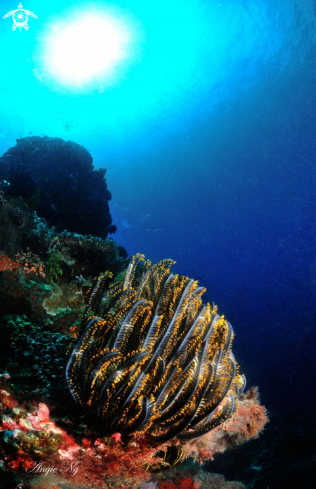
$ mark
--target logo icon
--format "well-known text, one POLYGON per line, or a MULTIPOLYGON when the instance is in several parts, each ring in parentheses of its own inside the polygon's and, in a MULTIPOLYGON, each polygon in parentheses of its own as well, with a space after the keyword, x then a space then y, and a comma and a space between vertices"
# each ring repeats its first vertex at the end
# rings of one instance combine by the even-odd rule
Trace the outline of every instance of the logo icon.
POLYGON ((3 18, 4 19, 8 17, 13 16, 13 24, 12 29, 14 32, 17 28, 21 31, 22 27, 23 28, 27 31, 29 30, 29 27, 27 23, 28 21, 28 17, 30 16, 35 18, 38 19, 38 18, 34 13, 24 9, 22 3, 19 3, 18 8, 18 9, 8 12, 3 18))

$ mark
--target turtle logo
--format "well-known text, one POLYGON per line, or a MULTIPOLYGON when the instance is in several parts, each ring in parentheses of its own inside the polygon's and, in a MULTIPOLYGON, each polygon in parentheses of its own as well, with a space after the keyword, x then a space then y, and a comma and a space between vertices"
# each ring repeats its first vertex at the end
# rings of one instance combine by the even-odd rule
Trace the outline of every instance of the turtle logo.
POLYGON ((3 18, 3 19, 8 17, 13 16, 13 23, 12 30, 15 31, 18 27, 20 31, 20 33, 23 26, 26 31, 30 30, 29 29, 29 27, 27 23, 28 21, 28 16, 31 16, 37 19, 38 18, 34 13, 27 10, 23 9, 23 5, 19 2, 18 9, 8 12, 3 18))

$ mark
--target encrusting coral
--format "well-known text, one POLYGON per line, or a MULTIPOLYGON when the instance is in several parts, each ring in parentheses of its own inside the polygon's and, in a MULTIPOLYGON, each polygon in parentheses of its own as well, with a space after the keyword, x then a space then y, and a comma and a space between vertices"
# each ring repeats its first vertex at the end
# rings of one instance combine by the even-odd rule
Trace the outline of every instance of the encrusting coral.
POLYGON ((0 254, 0 271, 10 271, 17 272, 20 266, 21 265, 17 262, 11 259, 6 255, 4 254, 0 254))
POLYGON ((84 306, 84 298, 82 293, 79 287, 74 283, 57 285, 54 282, 51 286, 51 296, 47 298, 43 301, 43 306, 46 310, 49 315, 55 315, 62 311, 66 309, 79 309, 84 306))
POLYGON ((201 482, 199 489, 246 489, 245 485, 239 482, 235 481, 226 481, 224 476, 219 474, 213 473, 206 473, 200 472, 197 480, 201 482))
POLYGON ((105 433, 119 433, 125 435, 133 433, 146 434, 157 443, 168 441, 176 436, 183 442, 203 435, 230 418, 236 409, 236 403, 245 388, 245 378, 239 374, 231 349, 233 334, 231 324, 217 314, 217 308, 202 304, 201 296, 205 290, 194 280, 169 273, 173 260, 164 260, 154 265, 144 259, 144 255, 136 254, 131 260, 126 272, 124 282, 114 285, 104 293, 104 273, 93 284, 84 320, 85 329, 70 357, 66 371, 66 377, 69 389, 76 403, 87 411, 98 415, 105 433))
POLYGON ((236 410, 233 416, 210 432, 199 438, 187 441, 182 447, 184 453, 182 458, 192 457, 200 462, 201 464, 214 458, 215 453, 223 452, 228 448, 235 447, 253 438, 257 438, 264 428, 268 420, 266 409, 259 403, 259 394, 257 388, 252 388, 241 396, 236 410))

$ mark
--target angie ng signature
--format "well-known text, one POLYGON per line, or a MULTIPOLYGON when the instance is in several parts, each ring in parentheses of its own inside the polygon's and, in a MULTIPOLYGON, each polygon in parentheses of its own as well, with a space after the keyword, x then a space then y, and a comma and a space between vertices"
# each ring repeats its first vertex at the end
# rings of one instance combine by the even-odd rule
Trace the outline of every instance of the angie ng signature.
MULTIPOLYGON (((46 476, 49 474, 58 474, 69 473, 70 477, 74 477, 77 473, 81 464, 80 462, 65 461, 61 467, 57 467, 53 465, 50 465, 45 462, 39 462, 41 463, 34 462, 34 465, 24 470, 28 473, 40 473, 46 476)), ((19 484, 16 489, 23 489, 23 485, 19 484)))

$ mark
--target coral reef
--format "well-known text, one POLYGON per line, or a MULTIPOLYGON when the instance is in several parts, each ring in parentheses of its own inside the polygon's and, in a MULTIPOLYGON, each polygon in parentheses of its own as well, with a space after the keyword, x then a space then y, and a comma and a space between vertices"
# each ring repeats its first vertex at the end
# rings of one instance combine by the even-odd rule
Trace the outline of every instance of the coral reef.
MULTIPOLYGON (((16 253, 15 256, 16 262, 19 267, 21 267, 21 271, 22 271, 28 274, 33 273, 45 279, 46 275, 44 271, 45 265, 41 262, 40 257, 32 253, 32 252, 28 246, 25 253, 23 250, 19 253, 16 253)), ((15 271, 14 268, 10 270, 15 271)))
POLYGON ((61 264, 63 260, 61 254, 56 253, 53 253, 49 254, 47 259, 45 263, 46 268, 46 272, 49 283, 58 282, 58 278, 63 274, 63 270, 62 269, 61 264))
POLYGON ((193 489, 195 488, 193 480, 190 476, 189 478, 181 479, 176 482, 172 481, 160 481, 159 484, 159 489, 193 489))
POLYGON ((234 417, 233 417, 222 425, 221 428, 225 434, 226 440, 229 437, 233 444, 240 444, 253 438, 257 438, 264 428, 268 420, 266 409, 259 403, 259 392, 257 387, 249 389, 245 394, 241 395, 241 401, 238 406, 238 409, 234 417))
POLYGON ((64 372, 67 361, 67 351, 74 340, 58 332, 46 331, 39 325, 30 322, 26 316, 1 316, 0 325, 2 337, 0 348, 0 368, 5 369, 10 373, 10 377, 17 389, 21 389, 25 393, 32 392, 36 389, 40 389, 41 394, 48 397, 57 389, 65 389, 64 372))
MULTIPOLYGON (((183 478, 184 477, 180 477, 174 480, 162 480, 156 483, 148 483, 154 488, 158 487, 158 489, 246 489, 245 485, 239 482, 235 481, 227 481, 223 475, 219 474, 204 472, 200 470, 197 475, 183 478)), ((140 489, 146 489, 146 484, 143 484, 140 489)))
POLYGON ((197 480, 201 482, 200 489, 246 489, 245 485, 239 482, 235 481, 226 481, 223 475, 212 473, 202 472, 198 475, 197 480))
POLYGON ((244 484, 234 481, 227 482, 223 476, 219 474, 203 473, 201 472, 197 478, 193 479, 189 477, 185 479, 181 479, 176 481, 159 481, 159 489, 246 489, 246 486, 244 484))
POLYGON ((235 482, 226 482, 223 476, 216 474, 206 474, 200 471, 195 476, 181 475, 171 480, 152 481, 145 484, 152 476, 146 468, 159 458, 159 449, 166 450, 169 444, 165 444, 155 447, 144 435, 133 435, 127 445, 123 443, 119 435, 115 434, 110 437, 100 435, 94 426, 89 426, 80 419, 69 415, 58 414, 62 409, 56 405, 49 408, 50 401, 35 400, 18 393, 16 387, 11 385, 11 380, 9 374, 2 374, 0 378, 0 452, 2 460, 2 470, 14 474, 24 474, 23 481, 32 481, 31 487, 48 487, 46 483, 48 474, 54 487, 58 488, 67 480, 73 487, 92 488, 104 487, 119 488, 144 488, 187 489, 243 489, 245 485, 235 482))
POLYGON ((25 204, 25 208, 31 211, 36 210, 38 215, 46 219, 51 226, 55 226, 60 230, 65 230, 98 236, 106 238, 108 234, 116 231, 116 227, 112 223, 108 202, 111 198, 111 194, 107 188, 104 169, 94 170, 90 153, 83 147, 71 141, 65 141, 59 138, 33 136, 16 140, 17 144, 8 150, 0 159, 0 174, 2 179, 6 179, 11 184, 7 194, 13 197, 23 197, 25 204))
MULTIPOLYGON (((77 335, 78 331, 76 324, 84 309, 84 295, 93 281, 93 277, 99 274, 104 268, 108 268, 107 284, 120 274, 125 266, 126 251, 111 239, 103 239, 90 236, 84 236, 68 232, 58 233, 47 225, 46 221, 35 216, 29 216, 27 231, 11 246, 6 246, 9 252, 0 254, 0 272, 6 272, 1 275, 0 286, 0 305, 2 314, 26 314, 30 320, 46 326, 73 335, 77 335)), ((6 222, 11 228, 11 235, 17 231, 7 217, 6 222)), ((1 207, 0 212, 0 221, 3 210, 1 207)))
MULTIPOLYGON (((95 280, 88 297, 85 312, 80 289, 70 276, 70 282, 50 283, 40 273, 38 255, 28 249, 8 262, 9 271, 2 271, 2 282, 7 284, 7 298, 16 298, 12 284, 30 286, 29 294, 41 295, 41 306, 45 314, 38 310, 41 321, 30 321, 30 315, 2 314, 0 322, 2 337, 0 348, 0 367, 6 373, 0 377, 0 452, 3 475, 14 484, 27 483, 29 487, 62 488, 66 479, 75 488, 136 488, 146 481, 155 486, 196 489, 200 482, 190 474, 172 471, 181 460, 193 457, 202 463, 206 458, 255 436, 264 424, 257 391, 253 389, 241 396, 244 380, 236 371, 231 349, 232 327, 209 306, 202 306, 201 295, 203 291, 194 281, 170 274, 171 259, 153 265, 140 254, 133 258, 125 273, 105 272, 95 280), (118 405, 115 419, 110 411, 112 427, 106 431, 95 415, 95 404, 87 405, 83 411, 74 409, 63 373, 68 360, 68 383, 74 378, 71 368, 80 380, 89 373, 95 375, 97 387, 99 369, 106 374, 108 356, 114 355, 109 376, 100 379, 101 391, 105 379, 116 380, 117 371, 128 373, 126 383, 111 384, 121 389, 113 392, 118 405), (174 436, 173 428, 191 408, 190 419, 198 412, 203 392, 207 393, 211 385, 214 390, 209 400, 212 407, 207 426, 213 428, 206 435, 191 439, 191 428, 188 422, 182 431, 189 434, 189 439, 174 436), (152 405, 160 389, 169 399, 169 404, 162 410, 167 397, 153 409, 144 398, 149 387, 149 401, 152 405), (66 317, 65 335, 57 331, 59 323, 54 322, 51 330, 45 329, 54 316, 66 317), (233 397, 235 413, 229 417, 223 402, 227 396, 233 397), (97 343, 100 324, 103 329, 107 321, 109 329, 102 345, 97 343), (78 365, 74 360, 82 347, 88 356, 79 356, 84 367, 77 371, 78 365), (71 336, 67 320, 72 320, 73 336, 85 328, 79 341, 71 336), (127 409, 126 424, 120 424, 120 404, 127 409), (171 430, 160 418, 165 413, 172 417, 171 430), (29 261, 38 267, 29 274, 29 261), (149 383, 145 383, 143 373, 147 367, 149 383), (17 272, 11 271, 15 263, 19 264, 17 272), (148 420, 140 409, 147 408, 148 420), (156 365, 149 366, 156 353, 156 365), (211 374, 205 370, 210 361, 211 374), (219 388, 216 405, 212 404, 219 388), (52 466, 55 473, 47 473, 52 466), (115 346, 120 345, 118 356, 115 346), (161 475, 164 468, 167 478, 161 475), (74 311, 81 311, 75 318, 74 311), (139 385, 145 392, 139 393, 139 385), (35 468, 39 466, 44 474, 35 468)), ((82 239, 66 233, 63 238, 70 242, 56 245, 58 252, 70 256, 73 240, 82 239)), ((50 237, 52 244, 60 239, 52 230, 50 237)), ((91 397, 92 391, 84 393, 79 384, 79 395, 91 397)), ((87 237, 88 246, 93 246, 93 238, 87 237)), ((78 386, 70 384, 74 391, 78 386)))
POLYGON ((43 306, 43 301, 47 296, 51 295, 50 287, 44 281, 45 279, 34 272, 29 273, 23 269, 18 261, 15 261, 15 264, 11 264, 11 270, 3 271, 0 278, 0 308, 3 315, 9 314, 28 315, 29 318, 37 322, 41 322, 47 320, 47 314, 43 306))
POLYGON ((227 448, 235 447, 251 439, 258 437, 268 422, 268 417, 265 407, 260 404, 259 399, 258 388, 252 388, 241 396, 234 414, 228 421, 226 421, 209 433, 193 441, 189 441, 183 445, 184 457, 190 456, 196 458, 201 463, 205 462, 214 458, 214 453, 224 452, 227 448))
POLYGON ((256 436, 262 429, 267 419, 264 407, 259 404, 257 391, 253 389, 242 395, 245 381, 239 374, 231 349, 233 332, 230 324, 217 314, 217 307, 203 306, 201 298, 204 291, 195 281, 170 273, 171 260, 163 260, 154 266, 141 255, 135 255, 128 266, 126 251, 112 240, 66 231, 58 232, 32 210, 42 203, 32 167, 29 171, 22 166, 12 167, 12 190, 0 193, 3 203, 0 207, 1 244, 0 265, 0 368, 4 373, 0 378, 0 487, 3 480, 6 488, 15 488, 21 483, 23 488, 64 489, 65 480, 69 489, 85 488, 124 489, 173 487, 184 489, 197 489, 201 483, 191 472, 181 471, 181 461, 196 460, 201 463, 218 453, 256 436), (10 219, 8 212, 15 207, 22 208, 26 218, 25 227, 19 229, 10 219), (26 178, 24 200, 15 196, 26 178), (73 397, 79 402, 77 408, 73 403, 73 397))
POLYGON ((83 319, 84 331, 72 353, 66 369, 66 376, 69 389, 76 403, 86 411, 95 413, 99 418, 104 432, 109 434, 117 432, 126 435, 133 433, 147 434, 158 444, 177 436, 182 440, 189 440, 200 436, 212 430, 231 417, 245 385, 245 378, 238 374, 231 348, 233 333, 231 325, 208 304, 203 306, 201 296, 205 290, 196 281, 169 273, 173 260, 164 260, 155 265, 145 260, 143 255, 137 254, 131 260, 126 272, 124 282, 113 286, 104 293, 104 273, 97 279, 92 287, 86 312, 83 319))
MULTIPOLYGON (((258 392, 253 388, 244 395, 245 379, 239 372, 232 351, 233 329, 224 317, 217 314, 217 307, 202 303, 203 288, 194 280, 169 273, 173 260, 164 260, 154 265, 139 254, 127 262, 127 252, 106 235, 115 231, 109 211, 110 194, 105 179, 105 169, 94 171, 90 154, 82 146, 56 138, 22 138, 0 158, 2 185, 0 189, 0 333, 0 452, 0 487, 58 489, 99 488, 106 489, 201 489, 212 479, 200 476, 200 464, 221 452, 257 436, 267 421, 265 409, 258 401, 258 392)), ((228 482, 218 475, 217 484, 204 487, 242 488, 238 483, 228 482)))
POLYGON ((127 257, 127 253, 125 249, 110 238, 104 239, 89 235, 82 235, 65 231, 57 233, 54 227, 49 227, 45 219, 34 216, 34 226, 29 231, 25 239, 25 243, 33 249, 35 249, 41 254, 45 256, 45 261, 48 275, 50 281, 57 281, 73 278, 80 275, 92 283, 92 279, 102 271, 106 270, 110 271, 115 275, 122 271, 127 257))
POLYGON ((151 479, 146 468, 151 462, 157 451, 143 436, 135 437, 124 449, 119 437, 101 437, 84 424, 76 424, 68 417, 51 419, 49 407, 44 402, 20 402, 21 396, 17 396, 12 386, 8 375, 1 375, 0 380, 0 400, 2 412, 0 427, 0 452, 5 461, 2 465, 2 470, 9 471, 23 471, 35 473, 40 473, 53 467, 56 475, 55 483, 69 480, 74 484, 89 488, 104 487, 104 477, 114 487, 120 487, 130 481, 132 487, 138 487, 143 481, 151 479), (66 431, 60 426, 65 426, 66 431), (35 467, 41 467, 41 471, 35 467))
POLYGON ((0 254, 0 270, 1 272, 6 271, 10 271, 17 272, 20 265, 19 262, 15 261, 11 259, 6 255, 4 254, 0 254))
POLYGON ((25 271, 20 267, 17 274, 12 271, 4 271, 0 280, 0 304, 2 315, 26 315, 31 321, 47 328, 60 331, 71 336, 78 321, 81 317, 84 311, 84 297, 81 290, 75 282, 65 283, 60 285, 52 283, 50 284, 45 283, 45 278, 37 274, 36 271, 25 271))
POLYGON ((26 209, 23 213, 25 216, 25 222, 23 227, 19 227, 15 225, 10 218, 10 213, 16 208, 24 207, 23 200, 20 198, 10 198, 8 195, 8 200, 6 205, 0 207, 0 227, 1 231, 0 236, 0 250, 6 253, 12 258, 16 252, 20 252, 23 247, 23 240, 29 230, 33 227, 34 221, 33 217, 26 209))
POLYGON ((84 307, 84 297, 81 290, 76 283, 62 284, 59 286, 53 282, 50 289, 51 291, 51 296, 46 298, 43 302, 43 306, 49 315, 53 315, 54 316, 67 309, 70 310, 77 310, 84 307))

